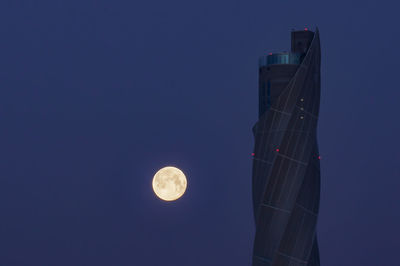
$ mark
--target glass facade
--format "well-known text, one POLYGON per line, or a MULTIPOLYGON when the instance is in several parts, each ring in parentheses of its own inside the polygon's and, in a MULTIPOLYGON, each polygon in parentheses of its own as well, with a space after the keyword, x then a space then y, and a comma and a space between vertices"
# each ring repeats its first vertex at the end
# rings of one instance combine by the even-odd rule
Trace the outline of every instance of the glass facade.
POLYGON ((255 140, 253 153, 252 182, 252 196, 255 225, 255 229, 252 266, 320 266, 316 227, 318 218, 320 197, 320 166, 317 133, 320 97, 320 44, 318 32, 304 36, 295 33, 292 43, 297 44, 299 38, 304 43, 310 43, 305 52, 271 54, 260 59, 259 89, 259 108, 260 112, 259 119, 253 128, 253 132, 255 140))
POLYGON ((266 84, 264 81, 260 86, 259 93, 259 116, 260 116, 264 113, 270 108, 271 104, 271 84, 270 80, 267 80, 266 84))
POLYGON ((271 54, 266 56, 259 57, 259 67, 262 67, 270 65, 279 64, 300 64, 301 62, 301 53, 279 53, 275 54, 271 54))

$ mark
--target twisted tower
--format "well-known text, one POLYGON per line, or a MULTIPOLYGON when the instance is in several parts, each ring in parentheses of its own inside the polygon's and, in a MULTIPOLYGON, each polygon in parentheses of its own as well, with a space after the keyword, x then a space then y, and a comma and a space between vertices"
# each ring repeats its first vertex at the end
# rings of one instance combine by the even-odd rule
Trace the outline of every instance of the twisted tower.
POLYGON ((318 29, 314 32, 306 30, 302 31, 292 31, 291 36, 291 52, 271 54, 260 58, 259 75, 259 119, 253 128, 255 143, 253 157, 252 183, 254 216, 256 225, 256 232, 253 251, 253 266, 320 266, 319 255, 316 233, 316 226, 319 207, 320 191, 320 171, 319 156, 316 132, 320 100, 320 45, 318 29))

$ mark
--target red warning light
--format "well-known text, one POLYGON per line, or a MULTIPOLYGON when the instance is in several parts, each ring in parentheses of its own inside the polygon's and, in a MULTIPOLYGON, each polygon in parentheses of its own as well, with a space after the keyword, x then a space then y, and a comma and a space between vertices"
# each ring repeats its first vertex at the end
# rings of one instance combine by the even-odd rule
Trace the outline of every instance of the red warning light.
POLYGON ((276 152, 279 152, 280 151, 278 147, 276 150, 276 152))
POLYGON ((321 158, 321 156, 318 156, 319 161, 321 158))
POLYGON ((250 154, 253 156, 255 156, 255 153, 250 154))
POLYGON ((303 29, 306 31, 308 31, 308 28, 303 29))
POLYGON ((269 53, 269 55, 272 55, 272 53, 269 53))

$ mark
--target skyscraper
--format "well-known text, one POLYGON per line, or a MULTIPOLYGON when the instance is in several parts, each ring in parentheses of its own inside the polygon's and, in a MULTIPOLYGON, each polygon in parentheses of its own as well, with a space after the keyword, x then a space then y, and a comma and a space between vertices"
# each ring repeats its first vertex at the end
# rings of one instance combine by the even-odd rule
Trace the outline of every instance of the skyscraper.
POLYGON ((259 119, 253 128, 255 143, 253 155, 252 184, 254 217, 256 225, 256 231, 253 250, 253 266, 315 266, 320 265, 316 231, 317 218, 319 209, 320 189, 320 166, 317 139, 317 122, 319 113, 320 95, 320 45, 318 28, 314 33, 306 29, 301 31, 291 31, 291 52, 287 52, 267 55, 260 58, 259 67, 259 119))

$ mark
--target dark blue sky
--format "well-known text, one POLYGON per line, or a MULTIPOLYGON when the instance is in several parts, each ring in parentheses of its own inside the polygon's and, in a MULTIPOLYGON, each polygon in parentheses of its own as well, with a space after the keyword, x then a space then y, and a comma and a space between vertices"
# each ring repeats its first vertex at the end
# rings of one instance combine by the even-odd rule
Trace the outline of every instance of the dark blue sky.
POLYGON ((397 264, 400 241, 400 159, 399 88, 398 81, 400 33, 398 22, 398 4, 393 1, 240 1, 229 0, 114 1, 94 0, 66 1, 54 0, 29 1, 3 0, 0 6, 0 266, 11 266, 193 266, 250 265, 254 227, 251 200, 251 155, 253 144, 251 129, 257 118, 257 64, 259 55, 290 49, 290 30, 319 27, 322 47, 322 92, 319 136, 322 170, 322 198, 318 230, 322 264, 326 266, 391 266, 397 264), (160 202, 152 193, 151 180, 154 173, 166 164, 180 167, 188 175, 188 191, 181 200, 171 203, 160 202))

